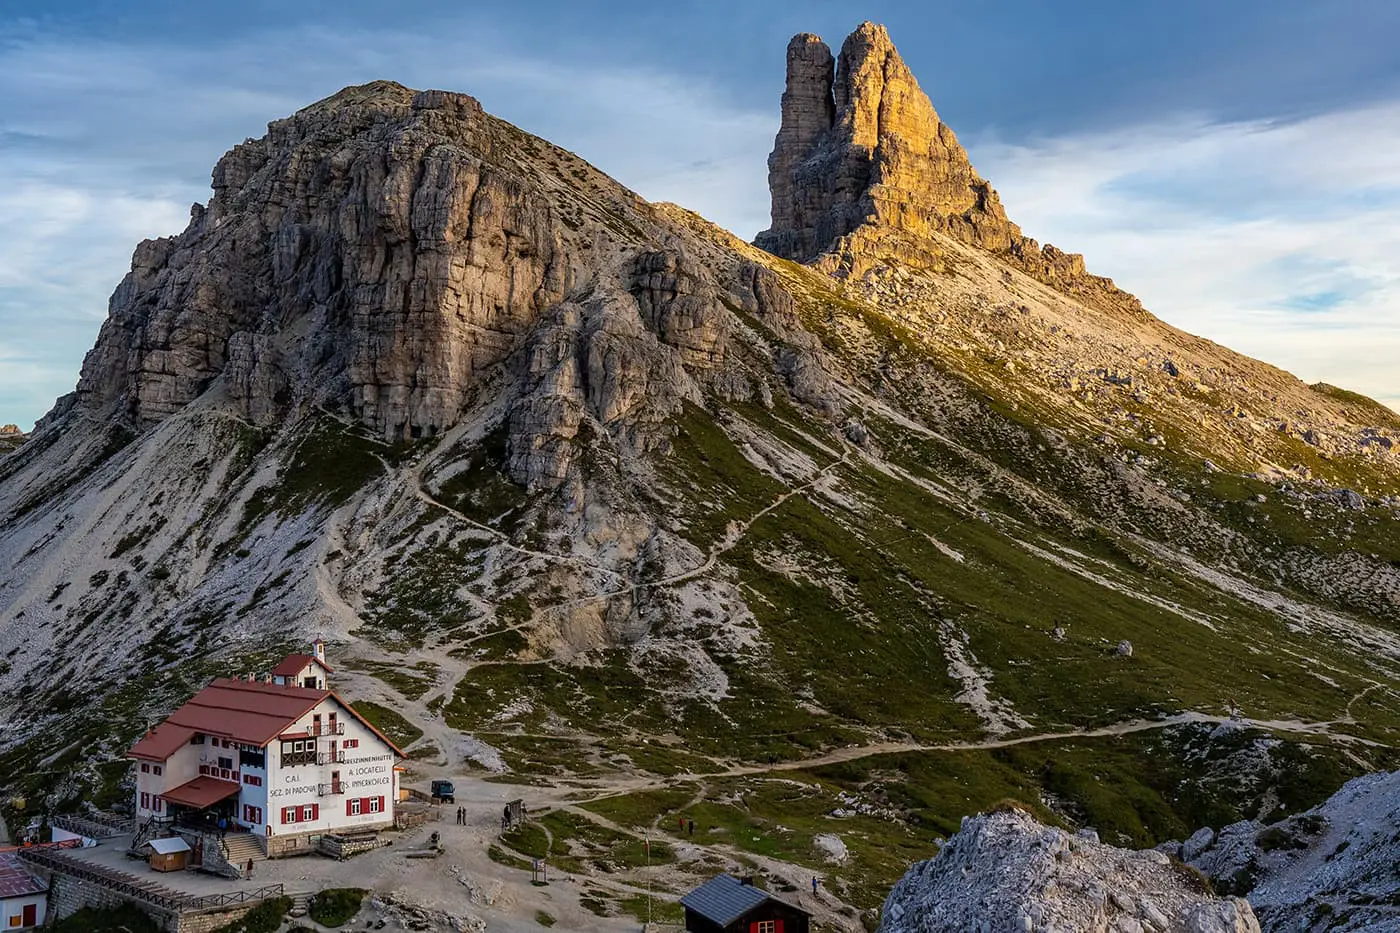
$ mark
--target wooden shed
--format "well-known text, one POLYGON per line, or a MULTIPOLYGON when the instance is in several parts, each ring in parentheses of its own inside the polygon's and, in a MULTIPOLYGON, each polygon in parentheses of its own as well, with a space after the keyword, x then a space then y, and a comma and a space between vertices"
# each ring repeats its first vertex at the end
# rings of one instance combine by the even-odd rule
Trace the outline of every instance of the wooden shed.
POLYGON ((151 839, 148 844, 151 850, 150 866, 153 870, 163 872, 184 870, 188 867, 191 849, 188 843, 180 836, 151 839))
POLYGON ((680 899, 685 911, 685 930, 689 933, 809 933, 810 916, 807 912, 756 887, 748 880, 725 874, 717 876, 680 899))

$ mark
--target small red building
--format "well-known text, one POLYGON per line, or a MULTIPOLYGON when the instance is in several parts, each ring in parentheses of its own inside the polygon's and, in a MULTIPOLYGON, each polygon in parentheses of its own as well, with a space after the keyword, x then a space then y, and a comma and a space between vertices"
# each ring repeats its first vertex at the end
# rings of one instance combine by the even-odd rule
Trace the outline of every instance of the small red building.
POLYGON ((689 933, 809 933, 810 915, 805 911, 754 886, 750 881, 722 873, 681 898, 680 902, 685 910, 685 930, 689 933))

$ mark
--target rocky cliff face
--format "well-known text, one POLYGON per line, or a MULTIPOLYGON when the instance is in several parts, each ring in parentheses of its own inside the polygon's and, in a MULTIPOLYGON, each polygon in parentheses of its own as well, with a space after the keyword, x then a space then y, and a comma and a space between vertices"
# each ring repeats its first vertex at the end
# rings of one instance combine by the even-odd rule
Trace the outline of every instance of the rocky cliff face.
POLYGON ((1396 928, 1396 865, 1400 863, 1400 840, 1395 837, 1400 821, 1400 771, 1357 777, 1321 805, 1268 825, 1251 820, 1196 833, 1179 848, 1178 855, 1211 877, 1219 889, 1247 892, 1266 929, 1280 933, 1302 933, 1306 931, 1382 931, 1396 928))
POLYGON ((222 377, 247 416, 266 424, 301 403, 347 407, 376 433, 397 439, 434 434, 453 423, 477 374, 504 359, 537 312, 561 298, 574 274, 561 247, 562 225, 541 198, 493 163, 495 124, 469 96, 439 92, 415 93, 383 82, 350 90, 270 126, 269 136, 235 147, 214 170, 212 201, 194 209, 190 225, 181 236, 143 243, 112 303, 112 313, 83 369, 77 396, 89 411, 119 410, 145 425, 176 413, 222 377))
POLYGON ((893 45, 885 28, 866 22, 846 39, 835 67, 829 48, 817 37, 805 34, 794 37, 788 48, 787 88, 782 99, 782 123, 769 164, 773 226, 757 238, 757 245, 788 258, 806 261, 827 250, 836 240, 867 224, 892 227, 922 236, 937 230, 991 250, 1007 250, 1021 233, 1008 219, 995 192, 974 170, 951 128, 942 122, 893 45))
MULTIPOLYGON (((1262 782, 1210 785, 1225 820, 1258 816, 1295 776, 1299 799, 1386 755, 1400 721, 1375 685, 1400 682, 1399 418, 1361 396, 1302 382, 1109 300, 1068 254, 1026 252, 878 29, 861 28, 838 63, 810 36, 795 42, 773 190, 795 218, 788 243, 826 224, 836 245, 809 266, 777 259, 676 206, 649 204, 573 155, 490 116, 464 95, 379 83, 348 89, 273 125, 220 160, 211 197, 180 235, 139 245, 77 387, 0 468, 0 781, 58 806, 113 785, 101 761, 120 759, 126 739, 214 674, 260 669, 313 633, 331 640, 345 691, 404 718, 416 757, 448 772, 468 753, 488 768, 629 790, 686 772, 715 778, 694 790, 735 826, 807 826, 858 834, 826 890, 846 904, 873 909, 892 880, 889 852, 927 853, 929 832, 1009 794, 1045 801, 1114 842, 1145 846, 1195 829, 1201 794, 1182 794, 1180 730, 1238 714, 1296 739, 1262 782), (1362 731, 1375 745, 1330 746, 1331 729, 1362 731), (843 767, 798 775, 799 759, 829 755, 843 767), (939 782, 961 768, 957 795, 939 782)), ((800 885, 815 853, 805 833, 777 829, 751 845, 800 885)))
POLYGON ((952 129, 942 121, 882 27, 866 21, 845 39, 837 60, 819 37, 801 33, 788 46, 786 89, 782 99, 782 121, 768 165, 772 201, 771 228, 757 235, 756 245, 785 258, 808 262, 828 252, 827 267, 848 274, 865 272, 876 258, 937 267, 943 257, 933 238, 943 235, 991 252, 1054 287, 1109 304, 1141 310, 1135 299, 1115 288, 1109 280, 1087 274, 1082 256, 1039 245, 1010 221, 994 188, 978 175, 952 129))
POLYGON ((1092 830, 1073 835, 1041 824, 1027 813, 1012 809, 964 819, 960 831, 947 840, 936 857, 913 867, 892 890, 883 911, 880 933, 947 933, 970 930, 1039 933, 1259 933, 1260 927, 1247 900, 1212 897, 1203 880, 1172 864, 1168 856, 1154 850, 1133 851, 1101 844, 1092 830))
POLYGON ((585 410, 606 427, 670 411, 688 392, 682 364, 709 372, 723 364, 726 330, 719 283, 687 257, 663 249, 617 260, 636 239, 664 238, 664 226, 631 194, 560 151, 520 165, 547 146, 486 115, 470 96, 438 91, 417 92, 384 82, 343 91, 271 126, 267 137, 237 146, 215 168, 210 204, 193 208, 190 226, 179 236, 140 244, 78 383, 77 402, 88 412, 126 416, 139 427, 169 417, 217 385, 255 425, 271 425, 311 406, 344 412, 387 441, 436 436, 456 424, 484 377, 515 354, 521 401, 511 415, 512 475, 527 485, 561 482, 568 463, 557 441, 571 439, 585 410))

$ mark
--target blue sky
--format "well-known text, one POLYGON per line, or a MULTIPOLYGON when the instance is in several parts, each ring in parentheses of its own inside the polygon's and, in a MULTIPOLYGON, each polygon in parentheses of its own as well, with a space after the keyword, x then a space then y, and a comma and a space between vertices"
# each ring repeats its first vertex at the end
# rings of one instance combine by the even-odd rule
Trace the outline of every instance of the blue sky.
POLYGON ((193 201, 207 200, 209 171, 221 153, 274 120, 345 85, 382 78, 473 93, 487 109, 584 156, 649 198, 681 202, 746 237, 767 225, 766 158, 776 128, 786 40, 796 31, 817 32, 835 46, 863 18, 884 22, 921 83, 1028 235, 1086 255, 1090 269, 1113 277, 1167 321, 1315 379, 1400 401, 1400 61, 1393 52, 1400 6, 1387 0, 1125 3, 1120 0, 872 3, 527 3, 243 2, 235 6, 144 0, 0 0, 0 204, 0 421, 28 425, 71 387, 137 240, 180 231, 193 201))

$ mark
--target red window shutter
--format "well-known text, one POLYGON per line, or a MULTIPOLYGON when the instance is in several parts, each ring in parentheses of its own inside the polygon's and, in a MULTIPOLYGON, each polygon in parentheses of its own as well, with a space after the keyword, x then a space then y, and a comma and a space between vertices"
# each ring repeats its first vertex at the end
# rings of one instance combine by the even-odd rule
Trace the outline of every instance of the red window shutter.
POLYGON ((751 922, 749 929, 749 933, 759 933, 759 922, 751 922))
POLYGON ((784 933, 784 921, 781 919, 776 919, 775 922, 775 933, 784 933))
POLYGON ((352 816, 352 803, 351 799, 347 798, 345 804, 346 812, 346 816, 352 816))
POLYGON ((319 804, 312 804, 312 820, 314 821, 319 819, 319 804))
POLYGON ((379 803, 379 808, 380 812, 385 812, 385 797, 380 795, 378 799, 379 803))

